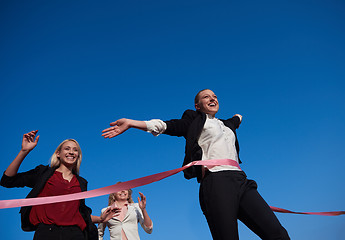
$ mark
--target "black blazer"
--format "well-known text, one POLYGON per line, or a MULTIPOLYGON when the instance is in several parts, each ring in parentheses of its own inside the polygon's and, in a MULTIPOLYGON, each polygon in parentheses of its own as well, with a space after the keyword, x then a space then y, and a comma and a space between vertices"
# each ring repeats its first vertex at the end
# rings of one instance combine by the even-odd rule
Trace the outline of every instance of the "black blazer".
MULTIPOLYGON (((185 156, 183 166, 193 161, 202 160, 202 149, 198 144, 198 140, 206 120, 206 114, 200 111, 186 110, 183 114, 181 119, 176 119, 165 121, 167 128, 164 134, 175 136, 182 136, 186 139, 185 152, 185 156)), ((239 154, 239 145, 237 137, 236 130, 240 124, 240 118, 236 116, 226 120, 220 119, 223 122, 225 126, 230 128, 234 132, 236 140, 235 145, 238 156, 239 154)), ((202 177, 201 166, 193 166, 189 168, 184 170, 184 178, 189 179, 196 177, 198 182, 200 182, 202 177)), ((240 164, 242 162, 239 160, 240 164)))
MULTIPOLYGON (((8 188, 19 187, 28 187, 32 188, 26 198, 33 198, 37 197, 45 185, 48 180, 55 172, 56 168, 52 168, 48 166, 40 165, 33 169, 26 172, 18 173, 14 176, 10 177, 4 174, 3 174, 0 185, 8 188)), ((91 214, 92 210, 85 205, 85 199, 80 200, 80 205, 79 210, 83 218, 87 225, 84 231, 84 235, 86 236, 86 239, 98 240, 97 228, 92 222, 91 218, 91 214)), ((21 208, 20 212, 21 214, 21 226, 24 231, 36 231, 37 226, 32 225, 29 219, 30 213, 32 206, 26 206, 21 208)), ((76 175, 80 185, 82 191, 87 191, 87 181, 83 178, 78 175, 76 175)))

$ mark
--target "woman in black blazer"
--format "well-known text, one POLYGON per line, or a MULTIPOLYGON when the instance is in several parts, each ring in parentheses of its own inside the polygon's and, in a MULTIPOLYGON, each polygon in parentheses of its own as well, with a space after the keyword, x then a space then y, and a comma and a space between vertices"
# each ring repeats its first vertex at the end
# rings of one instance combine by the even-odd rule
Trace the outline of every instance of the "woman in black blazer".
MULTIPOLYGON (((8 167, 1 178, 1 185, 8 188, 19 187, 28 187, 32 188, 27 198, 51 196, 87 191, 87 181, 79 175, 79 170, 82 158, 82 153, 79 145, 77 141, 73 139, 68 139, 59 144, 52 157, 50 166, 40 165, 33 169, 25 172, 18 173, 18 169, 25 158, 37 145, 39 138, 36 130, 23 135, 21 151, 8 167)), ((92 210, 85 205, 85 199, 66 202, 22 207, 20 211, 22 228, 25 231, 35 231, 34 240, 48 239, 53 240, 57 239, 72 240, 98 240, 98 234, 96 226, 92 223, 98 223, 107 221, 118 213, 117 209, 108 209, 100 217, 91 215, 92 210)))
MULTIPOLYGON (((201 209, 206 217, 213 239, 220 240, 239 240, 238 231, 237 219, 241 220, 247 226, 262 239, 272 240, 275 239, 285 240, 290 239, 286 230, 282 227, 274 213, 257 191, 257 185, 255 181, 247 179, 246 175, 240 168, 233 166, 216 166, 209 169, 201 166, 192 166, 184 171, 184 176, 188 179, 196 177, 200 185, 199 197, 201 209)), ((208 89, 203 89, 195 96, 195 105, 196 111, 190 110, 185 111, 181 119, 175 119, 167 121, 158 120, 144 121, 139 121, 128 119, 120 119, 110 124, 112 127, 105 129, 102 135, 106 138, 112 138, 124 132, 130 128, 135 128, 150 132, 154 135, 165 134, 173 136, 182 136, 186 139, 185 156, 183 166, 195 160, 222 159, 231 159, 241 163, 239 156, 239 146, 237 138, 236 130, 240 125, 242 118, 238 113, 231 118, 224 120, 215 118, 215 114, 218 112, 219 106, 217 97, 214 92, 208 89)))

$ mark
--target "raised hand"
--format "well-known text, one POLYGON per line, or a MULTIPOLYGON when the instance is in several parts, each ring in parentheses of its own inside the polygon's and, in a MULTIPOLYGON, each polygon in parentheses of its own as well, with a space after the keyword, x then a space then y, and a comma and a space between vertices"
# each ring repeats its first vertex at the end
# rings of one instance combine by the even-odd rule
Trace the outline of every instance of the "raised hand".
POLYGON ((21 149, 18 154, 12 162, 8 167, 5 172, 5 176, 6 175, 10 177, 16 175, 20 166, 22 162, 25 158, 30 152, 31 150, 35 148, 38 142, 39 138, 39 136, 36 137, 38 130, 37 130, 24 134, 23 136, 21 149))
POLYGON ((100 222, 106 222, 110 220, 110 219, 119 215, 121 211, 121 209, 117 207, 109 207, 101 214, 100 218, 100 222))
POLYGON ((144 220, 144 225, 148 228, 152 229, 152 221, 147 212, 146 207, 146 197, 140 192, 139 191, 140 196, 140 200, 138 196, 138 203, 141 210, 143 214, 144 220))
POLYGON ((39 135, 36 137, 38 130, 34 130, 36 131, 32 131, 23 135, 22 144, 22 151, 28 152, 35 148, 37 144, 39 139, 39 135))
POLYGON ((142 194, 144 193, 139 192, 140 198, 140 200, 138 196, 138 203, 141 210, 144 210, 146 207, 146 199, 145 195, 142 194))
POLYGON ((123 118, 109 124, 111 125, 109 126, 113 126, 102 131, 103 134, 101 135, 105 138, 112 138, 116 136, 121 134, 127 130, 131 127, 130 125, 131 119, 129 119, 123 118))

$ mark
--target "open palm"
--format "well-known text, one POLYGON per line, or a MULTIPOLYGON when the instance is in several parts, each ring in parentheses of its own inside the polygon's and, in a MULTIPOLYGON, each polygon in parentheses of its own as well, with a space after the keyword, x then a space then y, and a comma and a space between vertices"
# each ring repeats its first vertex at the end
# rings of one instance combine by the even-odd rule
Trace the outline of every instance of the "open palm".
POLYGON ((34 130, 36 131, 32 131, 23 135, 22 146, 22 150, 25 151, 30 151, 35 148, 38 142, 39 138, 39 136, 36 137, 38 130, 34 130))

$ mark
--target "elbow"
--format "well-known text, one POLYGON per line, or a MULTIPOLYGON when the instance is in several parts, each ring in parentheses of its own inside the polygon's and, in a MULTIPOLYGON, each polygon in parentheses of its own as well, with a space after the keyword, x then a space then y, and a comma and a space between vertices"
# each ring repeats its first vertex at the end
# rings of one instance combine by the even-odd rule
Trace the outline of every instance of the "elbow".
POLYGON ((145 225, 147 224, 143 224, 142 226, 146 233, 151 234, 153 231, 153 223, 151 222, 152 223, 148 226, 145 225))

